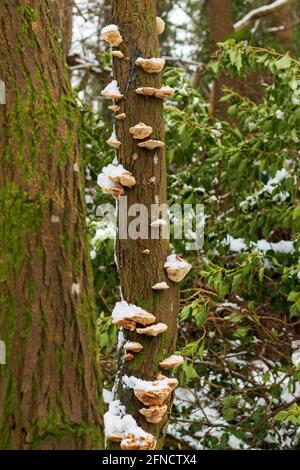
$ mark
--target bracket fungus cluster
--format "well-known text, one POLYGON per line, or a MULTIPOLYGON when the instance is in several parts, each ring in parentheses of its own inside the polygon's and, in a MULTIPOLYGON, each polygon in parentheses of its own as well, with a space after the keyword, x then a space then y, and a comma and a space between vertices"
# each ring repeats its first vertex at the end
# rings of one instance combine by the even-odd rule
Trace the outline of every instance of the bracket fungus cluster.
POLYGON ((163 69, 165 65, 165 59, 159 58, 153 58, 147 59, 140 57, 134 62, 137 66, 142 68, 145 72, 150 73, 160 73, 163 69))
POLYGON ((166 261, 164 265, 164 267, 167 273, 168 278, 172 281, 176 283, 178 283, 182 281, 187 274, 188 274, 192 267, 190 264, 175 254, 171 254, 173 255, 168 256, 166 261))
POLYGON ((104 414, 105 436, 107 441, 114 442, 120 442, 120 446, 122 450, 154 450, 156 446, 156 439, 152 434, 145 432, 142 428, 138 426, 134 418, 130 415, 126 414, 125 408, 118 399, 109 405, 109 410, 104 414))
MULTIPOLYGON (((124 352, 123 361, 134 361, 135 355, 143 351, 143 345, 136 340, 136 335, 143 335, 154 338, 168 330, 168 324, 157 321, 156 316, 133 304, 122 300, 116 303, 112 313, 112 323, 132 333, 125 338, 123 330, 119 331, 122 338, 120 346, 124 352), (128 339, 134 337, 132 341, 128 339)), ((178 380, 158 373, 155 380, 149 381, 142 380, 135 377, 123 376, 123 384, 132 390, 137 400, 143 404, 139 412, 149 424, 159 424, 167 414, 173 391, 178 385, 178 380)), ((104 418, 106 440, 113 442, 119 442, 122 450, 153 450, 157 447, 155 437, 138 426, 133 416, 126 413, 126 409, 119 400, 115 400, 110 405, 104 418)), ((116 158, 113 163, 104 168, 98 178, 98 184, 104 192, 108 193, 117 198, 125 193, 125 188, 131 188, 136 184, 136 180, 132 173, 125 169, 116 158)), ((128 129, 133 139, 137 141, 137 147, 151 151, 165 147, 165 143, 155 138, 150 138, 154 131, 152 126, 141 121, 128 129)), ((125 101, 120 107, 119 102, 124 96, 119 87, 117 80, 112 80, 101 93, 105 98, 113 100, 113 104, 109 105, 108 110, 115 112, 115 121, 121 121, 127 118, 125 101)), ((176 255, 170 255, 164 265, 168 278, 174 282, 180 282, 192 267, 176 255)), ((101 36, 111 47, 111 57, 121 59, 125 56, 122 51, 117 49, 123 41, 118 25, 111 24, 102 29, 101 36)), ((143 97, 155 98, 162 100, 173 96, 175 90, 167 85, 159 88, 148 86, 142 86, 135 89, 135 93, 143 97)), ((159 74, 165 66, 165 60, 161 58, 148 58, 138 57, 134 64, 148 74, 159 74)), ((162 360, 159 365, 162 369, 168 370, 183 363, 183 357, 174 355, 162 360)), ((152 291, 160 291, 160 296, 166 295, 165 291, 171 288, 166 281, 158 281, 152 287, 152 291)), ((116 149, 120 148, 122 144, 115 130, 107 141, 108 145, 116 149)), ((157 16, 156 21, 156 34, 162 34, 165 28, 165 22, 157 16)), ((167 225, 166 220, 162 219, 153 220, 150 226, 159 228, 167 225)), ((153 164, 158 165, 158 151, 153 158, 153 164)), ((148 248, 141 251, 145 255, 150 256, 151 252, 148 248)), ((149 183, 155 183, 154 175, 149 183)), ((143 344, 148 344, 146 339, 143 344)))
POLYGON ((113 24, 111 24, 101 29, 101 38, 114 47, 118 47, 123 41, 123 39, 118 26, 113 24))

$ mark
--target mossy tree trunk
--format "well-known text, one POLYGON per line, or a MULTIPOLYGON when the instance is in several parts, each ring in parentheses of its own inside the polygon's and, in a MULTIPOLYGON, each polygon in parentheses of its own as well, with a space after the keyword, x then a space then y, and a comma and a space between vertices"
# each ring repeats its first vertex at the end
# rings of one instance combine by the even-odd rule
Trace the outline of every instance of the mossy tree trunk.
POLYGON ((0 106, 0 339, 5 341, 7 353, 6 365, 0 365, 0 449, 61 449, 102 448, 101 396, 93 293, 85 221, 85 210, 78 136, 78 113, 65 68, 63 54, 53 32, 48 1, 32 0, 3 0, 0 4, 0 79, 6 84, 6 104, 0 106))
MULTIPOLYGON (((167 182, 165 149, 150 151, 139 147, 129 132, 129 128, 141 122, 151 126, 154 131, 150 138, 164 141, 163 102, 153 97, 146 97, 136 94, 135 89, 142 86, 161 87, 161 75, 146 73, 134 64, 138 57, 150 58, 159 56, 159 45, 156 30, 156 0, 113 0, 113 23, 119 25, 124 41, 120 47, 127 60, 114 59, 114 76, 125 96, 121 103, 121 112, 126 112, 127 120, 117 122, 117 135, 122 144, 118 153, 119 162, 134 174, 138 184, 126 192, 128 208, 137 203, 142 204, 148 209, 148 228, 151 222, 151 205, 158 202, 162 204, 167 202, 167 182)), ((121 281, 121 287, 124 300, 137 305, 154 314, 158 322, 165 322, 169 331, 153 339, 133 332, 124 331, 125 339, 141 342, 144 348, 131 362, 124 362, 122 358, 124 351, 120 351, 118 373, 116 381, 116 396, 126 407, 129 414, 133 415, 139 425, 157 438, 157 447, 162 448, 171 409, 170 405, 168 414, 159 425, 148 424, 138 411, 144 406, 134 396, 133 391, 123 387, 122 378, 126 374, 152 381, 160 371, 158 363, 173 352, 176 345, 178 314, 178 286, 167 280, 163 265, 169 252, 169 241, 161 238, 152 239, 149 230, 149 239, 117 239, 117 255, 121 281), (160 292, 153 291, 152 286, 161 280, 170 283, 170 289, 160 292), (150 249, 150 255, 142 254, 145 249, 150 249)), ((133 220, 129 216, 128 224, 133 220)), ((122 216, 119 212, 119 223, 122 216)))

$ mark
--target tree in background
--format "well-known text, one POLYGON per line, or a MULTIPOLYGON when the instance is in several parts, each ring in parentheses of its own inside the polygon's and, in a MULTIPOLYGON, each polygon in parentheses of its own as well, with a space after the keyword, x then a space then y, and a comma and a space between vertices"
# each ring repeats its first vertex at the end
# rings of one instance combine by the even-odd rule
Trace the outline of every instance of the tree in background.
POLYGON ((6 346, 6 365, 0 367, 0 448, 5 449, 61 449, 102 448, 101 394, 92 279, 88 252, 82 184, 81 159, 78 138, 78 113, 75 100, 68 80, 61 49, 54 35, 47 2, 13 0, 1 2, 0 11, 1 37, 0 64, 0 77, 6 87, 6 104, 0 106, 0 282, 0 335, 6 346))

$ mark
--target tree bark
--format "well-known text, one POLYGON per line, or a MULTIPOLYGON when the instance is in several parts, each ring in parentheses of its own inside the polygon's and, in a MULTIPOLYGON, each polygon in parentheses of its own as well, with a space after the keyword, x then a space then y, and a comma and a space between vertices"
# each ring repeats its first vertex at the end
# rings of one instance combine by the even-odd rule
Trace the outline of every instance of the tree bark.
MULTIPOLYGON (((232 0, 222 0, 221 2, 218 0, 208 0, 209 18, 210 34, 211 48, 212 52, 216 51, 218 42, 223 42, 231 36, 233 29, 232 0)), ((213 83, 210 102, 212 114, 219 114, 220 116, 225 118, 227 114, 227 106, 219 102, 222 95, 222 90, 224 86, 232 87, 232 79, 224 75, 219 80, 215 80, 213 83)))
MULTIPOLYGON (((137 203, 142 204, 148 209, 148 222, 150 226, 151 205, 159 201, 160 205, 167 202, 167 182, 165 149, 150 151, 139 147, 129 132, 129 128, 141 121, 155 129, 150 139, 164 140, 163 108, 162 101, 152 97, 145 97, 135 93, 135 89, 141 86, 159 87, 161 83, 160 74, 149 74, 136 66, 135 62, 138 57, 150 58, 159 56, 159 46, 155 23, 156 11, 156 0, 142 0, 135 2, 128 0, 113 0, 113 22, 119 26, 124 40, 120 48, 128 60, 113 59, 114 76, 125 96, 121 103, 121 112, 126 112, 127 120, 117 122, 117 135, 122 144, 118 153, 118 161, 136 176, 137 184, 127 192, 128 208, 137 203), (155 176, 155 183, 149 180, 155 176), (156 165, 155 155, 159 159, 156 165), (132 158, 136 154, 138 158, 132 158)), ((123 351, 120 352, 115 390, 115 398, 120 400, 126 407, 128 413, 133 415, 139 425, 157 438, 157 448, 162 448, 171 409, 171 403, 168 414, 159 425, 148 424, 138 411, 144 406, 135 397, 132 390, 122 388, 123 375, 134 376, 148 380, 153 380, 159 371, 158 363, 173 352, 176 345, 179 297, 178 286, 169 281, 164 270, 164 264, 169 251, 169 241, 161 238, 145 240, 117 239, 117 257, 120 274, 122 295, 127 302, 133 303, 154 314, 157 322, 162 322, 168 325, 167 332, 155 338, 151 338, 124 330, 126 340, 141 342, 144 347, 143 351, 137 354, 132 362, 123 362, 123 351), (153 291, 152 286, 159 281, 168 281, 171 289, 160 292, 153 291), (146 249, 150 250, 149 256, 142 253, 146 249)), ((119 213, 119 223, 123 214, 119 213)))
POLYGON ((53 34, 48 0, 3 0, 0 5, 0 78, 6 85, 6 104, 0 106, 0 337, 6 344, 6 365, 0 365, 0 449, 65 449, 102 448, 101 397, 94 302, 85 221, 85 210, 78 136, 78 113, 65 68, 62 51, 53 34))
POLYGON ((70 50, 72 44, 73 14, 73 0, 50 0, 50 5, 55 28, 58 36, 60 38, 64 52, 65 57, 67 57, 70 50))

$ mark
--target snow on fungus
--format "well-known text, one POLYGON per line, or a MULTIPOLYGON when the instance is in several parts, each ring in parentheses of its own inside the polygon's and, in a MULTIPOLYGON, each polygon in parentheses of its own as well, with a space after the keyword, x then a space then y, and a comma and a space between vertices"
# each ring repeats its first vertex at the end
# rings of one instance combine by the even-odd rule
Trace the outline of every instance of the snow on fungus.
POLYGON ((140 343, 136 342, 126 342, 123 347, 125 351, 129 351, 135 353, 140 352, 143 348, 143 347, 140 343))
POLYGON ((107 42, 112 46, 117 47, 122 43, 123 39, 120 33, 118 26, 113 24, 111 24, 101 29, 101 38, 107 42))
POLYGON ((108 145, 114 148, 120 148, 121 144, 121 143, 118 139, 115 131, 113 131, 111 136, 110 137, 106 142, 108 145))
POLYGON ((145 418, 147 422, 151 423, 156 424, 160 423, 167 412, 168 407, 165 405, 159 406, 155 405, 157 406, 151 406, 148 408, 143 408, 139 410, 139 413, 143 415, 145 418))
POLYGON ((141 122, 138 123, 138 124, 133 127, 130 128, 129 131, 133 136, 134 139, 143 139, 148 137, 152 134, 153 130, 154 129, 150 126, 147 126, 145 123, 141 122))
POLYGON ((119 89, 117 80, 113 80, 102 90, 101 95, 103 96, 107 99, 119 100, 123 98, 123 96, 125 95, 121 94, 120 89, 119 89))
POLYGON ((166 324, 162 323, 157 323, 159 324, 152 325, 145 328, 137 328, 136 331, 139 334, 143 334, 147 336, 150 336, 155 337, 164 332, 167 331, 168 327, 166 324))
POLYGON ((174 89, 169 86, 164 86, 160 88, 150 87, 140 87, 135 90, 137 94, 139 94, 145 96, 151 96, 155 97, 159 99, 164 99, 170 97, 174 95, 174 89))
POLYGON ((164 290, 165 290, 169 289, 169 285, 165 282, 159 282, 152 286, 152 289, 155 290, 159 291, 164 290))
POLYGON ((114 112, 118 112, 120 110, 120 106, 113 104, 115 105, 112 105, 108 106, 108 109, 114 112))
POLYGON ((149 433, 146 437, 142 437, 138 438, 134 434, 128 433, 125 438, 122 439, 121 444, 121 450, 155 450, 156 446, 156 440, 154 436, 150 434, 149 433))
MULTIPOLYGON (((154 437, 150 434, 146 432, 140 427, 137 424, 134 418, 130 415, 126 414, 125 408, 119 400, 112 401, 109 406, 109 410, 105 413, 104 418, 105 435, 106 439, 115 442, 119 442, 128 439, 128 436, 132 436, 132 439, 139 443, 140 447, 144 445, 146 451, 146 447, 150 445, 149 442, 156 445, 156 442, 153 441, 154 437)), ((121 445, 122 448, 122 442, 121 445)))
POLYGON ((118 120, 125 120, 127 116, 125 113, 121 113, 117 115, 114 117, 118 120))
POLYGON ((161 58, 153 58, 147 59, 140 57, 135 61, 136 65, 142 68, 145 72, 150 73, 160 73, 163 69, 165 65, 165 60, 161 58))
POLYGON ((145 249, 145 251, 144 249, 142 253, 146 255, 150 255, 150 250, 149 249, 145 249))
POLYGON ((151 150, 153 150, 157 148, 161 148, 166 146, 165 145, 162 141, 156 140, 147 140, 147 141, 139 143, 138 146, 144 148, 151 150))
POLYGON ((165 28, 165 23, 163 19, 159 17, 156 17, 156 31, 158 35, 160 35, 164 32, 165 28))
POLYGON ((101 174, 99 174, 97 182, 102 189, 104 193, 109 193, 113 195, 117 192, 117 196, 124 194, 124 190, 123 186, 130 188, 136 184, 136 181, 133 175, 128 171, 120 164, 110 164, 103 169, 101 174))
POLYGON ((155 322, 156 319, 155 316, 147 312, 141 308, 133 304, 129 304, 125 301, 121 301, 116 303, 112 313, 113 323, 117 324, 121 321, 129 321, 134 323, 138 323, 144 325, 150 325, 155 322))
POLYGON ((111 50, 111 55, 114 57, 120 58, 120 59, 124 57, 124 54, 119 50, 113 50, 112 52, 111 50))
POLYGON ((191 265, 175 254, 168 256, 166 261, 164 265, 165 270, 166 269, 168 277, 171 281, 178 283, 188 274, 192 267, 191 265))
POLYGON ((165 370, 171 369, 172 368, 176 366, 182 365, 184 362, 184 360, 182 356, 175 355, 171 355, 171 356, 165 359, 159 363, 160 367, 165 370))

